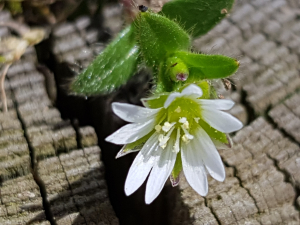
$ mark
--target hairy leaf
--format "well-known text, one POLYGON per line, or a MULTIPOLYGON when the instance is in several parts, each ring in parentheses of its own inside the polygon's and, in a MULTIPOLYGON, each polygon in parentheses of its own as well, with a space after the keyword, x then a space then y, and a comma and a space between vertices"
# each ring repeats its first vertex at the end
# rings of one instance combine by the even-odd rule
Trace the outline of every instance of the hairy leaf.
POLYGON ((117 36, 115 40, 108 45, 104 51, 100 53, 92 63, 77 77, 75 79, 71 85, 71 91, 78 94, 91 95, 102 94, 106 94, 111 92, 125 83, 136 72, 137 68, 139 51, 135 38, 135 27, 132 25, 125 29, 117 36))
POLYGON ((176 21, 182 25, 185 29, 190 31, 193 37, 197 37, 206 33, 211 29, 224 18, 229 11, 232 7, 234 0, 174 0, 165 4, 162 9, 161 13, 165 15, 169 18, 176 21))
POLYGON ((184 50, 188 50, 190 47, 190 38, 188 34, 176 23, 163 16, 154 13, 148 12, 141 12, 136 21, 138 41, 140 48, 142 54, 148 66, 158 68, 161 62, 162 62, 166 59, 167 55, 172 53, 176 51, 184 50))

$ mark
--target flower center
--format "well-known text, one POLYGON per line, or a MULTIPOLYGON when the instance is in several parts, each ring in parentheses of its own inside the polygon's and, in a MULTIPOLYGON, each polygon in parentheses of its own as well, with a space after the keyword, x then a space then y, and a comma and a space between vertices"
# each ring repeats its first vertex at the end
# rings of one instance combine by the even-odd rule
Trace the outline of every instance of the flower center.
POLYGON ((174 131, 176 127, 176 138, 175 143, 173 147, 173 152, 179 153, 180 149, 180 138, 183 142, 187 143, 194 138, 194 136, 190 134, 189 129, 190 131, 190 124, 186 117, 180 117, 178 121, 170 123, 171 122, 164 122, 163 126, 159 125, 159 124, 155 126, 156 133, 157 132, 161 134, 158 136, 159 146, 164 149, 167 145, 169 141, 173 131, 174 131))

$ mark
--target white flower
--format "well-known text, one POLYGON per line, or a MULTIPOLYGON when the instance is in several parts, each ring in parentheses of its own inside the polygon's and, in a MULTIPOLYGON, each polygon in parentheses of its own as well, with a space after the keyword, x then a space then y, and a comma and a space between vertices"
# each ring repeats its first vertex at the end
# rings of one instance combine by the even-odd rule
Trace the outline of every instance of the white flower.
MULTIPOLYGON (((139 152, 131 166, 125 184, 125 191, 126 195, 130 195, 138 189, 146 179, 150 172, 150 175, 147 183, 145 200, 148 205, 158 196, 171 173, 174 167, 177 155, 180 151, 183 171, 188 182, 195 191, 204 197, 208 193, 207 172, 216 180, 221 181, 225 180, 225 170, 219 154, 212 140, 227 133, 239 130, 243 126, 241 122, 229 114, 220 110, 229 110, 235 103, 230 100, 217 100, 199 99, 202 95, 202 89, 195 84, 191 84, 180 92, 175 92, 170 94, 163 103, 163 107, 154 109, 141 107, 122 103, 113 103, 112 106, 114 113, 124 120, 131 123, 125 126, 106 138, 107 141, 117 144, 125 145, 136 141, 148 135, 149 137, 142 146, 139 152), (219 136, 215 136, 214 132, 219 132, 219 136)), ((156 98, 147 98, 144 102, 152 100, 156 98)))

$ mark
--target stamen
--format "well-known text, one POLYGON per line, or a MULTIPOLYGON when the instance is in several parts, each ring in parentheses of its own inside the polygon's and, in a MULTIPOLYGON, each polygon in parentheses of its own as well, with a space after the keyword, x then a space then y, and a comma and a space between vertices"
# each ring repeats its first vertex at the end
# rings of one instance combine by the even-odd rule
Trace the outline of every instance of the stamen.
POLYGON ((169 122, 165 122, 163 128, 162 126, 162 130, 165 132, 167 132, 177 123, 174 122, 170 124, 169 122))
POLYGON ((199 117, 195 117, 194 119, 196 122, 197 124, 199 122, 200 118, 199 117))
POLYGON ((159 142, 162 142, 164 138, 164 135, 162 134, 161 133, 158 137, 159 142))
POLYGON ((157 131, 159 133, 160 132, 162 128, 161 125, 160 126, 159 124, 155 126, 156 133, 157 131))
POLYGON ((183 124, 183 123, 187 122, 187 121, 186 117, 181 117, 179 120, 179 122, 183 124))
POLYGON ((187 120, 182 126, 186 129, 188 130, 189 128, 189 122, 187 120))
POLYGON ((179 143, 180 137, 180 129, 178 126, 177 130, 177 134, 175 143, 173 147, 173 152, 178 153, 180 149, 179 143))
POLYGON ((176 113, 180 113, 181 112, 181 108, 182 107, 178 106, 175 111, 176 113))
POLYGON ((186 138, 190 139, 190 140, 194 138, 194 136, 189 133, 184 127, 182 124, 181 127, 183 130, 185 134, 184 136, 186 136, 186 138))
POLYGON ((185 134, 184 136, 183 134, 182 139, 185 143, 187 143, 191 140, 190 139, 189 140, 185 134))
POLYGON ((159 135, 158 139, 160 143, 159 144, 163 149, 165 148, 167 143, 170 138, 170 136, 175 127, 173 126, 170 130, 166 135, 166 136, 161 135, 163 134, 159 135))

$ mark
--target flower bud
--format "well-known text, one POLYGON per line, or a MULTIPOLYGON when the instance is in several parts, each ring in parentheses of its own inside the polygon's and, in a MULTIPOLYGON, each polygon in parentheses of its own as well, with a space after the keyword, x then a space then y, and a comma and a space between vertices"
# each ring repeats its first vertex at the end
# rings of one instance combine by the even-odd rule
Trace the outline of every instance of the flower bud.
POLYGON ((189 71, 185 63, 180 59, 176 57, 172 57, 168 58, 166 63, 167 69, 167 73, 170 77, 172 81, 177 82, 181 81, 182 82, 186 81, 189 75, 189 71))

